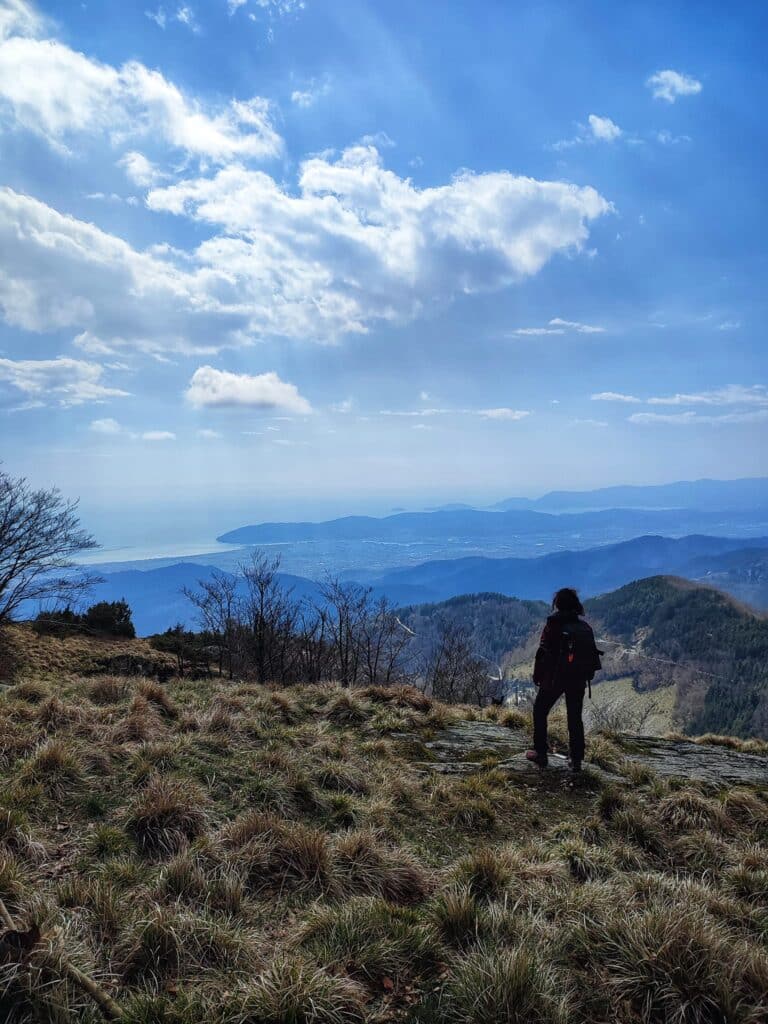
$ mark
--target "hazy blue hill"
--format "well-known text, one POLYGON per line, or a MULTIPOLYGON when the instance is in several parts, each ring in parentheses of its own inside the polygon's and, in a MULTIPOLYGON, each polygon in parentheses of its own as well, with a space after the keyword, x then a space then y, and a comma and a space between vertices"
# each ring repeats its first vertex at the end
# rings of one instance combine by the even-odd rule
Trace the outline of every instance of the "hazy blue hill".
POLYGON ((466 509, 446 511, 401 513, 385 517, 351 516, 323 522, 263 523, 241 527, 220 535, 217 541, 233 544, 257 544, 347 541, 384 541, 406 543, 438 541, 447 545, 469 539, 487 543, 498 541, 509 543, 520 537, 551 538, 589 537, 594 544, 604 540, 622 540, 634 535, 646 533, 669 533, 720 532, 747 529, 751 532, 768 522, 768 502, 764 511, 758 516, 742 509, 726 515, 717 510, 641 509, 623 508, 560 514, 529 510, 493 511, 466 509))
POLYGON ((689 578, 711 583, 758 609, 768 609, 768 548, 752 547, 745 547, 712 558, 702 557, 694 558, 689 562, 683 575, 689 578))
POLYGON ((510 498, 497 503, 494 508, 501 510, 530 509, 553 511, 566 509, 667 508, 702 508, 728 510, 762 508, 768 506, 768 478, 744 478, 726 481, 706 479, 683 481, 660 485, 623 485, 584 491, 551 491, 538 499, 510 498))
MULTIPOLYGON (((423 588, 428 595, 427 600, 440 601, 457 595, 487 591, 529 599, 548 599, 554 590, 564 585, 577 586, 586 596, 612 590, 632 580, 651 575, 676 573, 687 575, 687 567, 693 562, 697 576, 703 574, 708 561, 744 548, 744 540, 694 535, 678 539, 655 536, 643 536, 625 542, 579 551, 559 552, 534 558, 495 558, 473 557, 450 560, 439 560, 382 574, 375 579, 375 585, 383 590, 404 585, 423 588)), ((756 539, 755 544, 761 547, 766 541, 756 539)))

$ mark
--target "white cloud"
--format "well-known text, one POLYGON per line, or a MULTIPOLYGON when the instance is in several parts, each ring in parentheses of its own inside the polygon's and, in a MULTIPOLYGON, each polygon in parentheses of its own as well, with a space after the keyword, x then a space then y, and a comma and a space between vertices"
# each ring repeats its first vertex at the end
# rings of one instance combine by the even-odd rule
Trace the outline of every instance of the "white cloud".
POLYGON ((591 133, 594 139, 600 141, 613 141, 622 135, 622 131, 620 127, 608 117, 602 117, 591 113, 588 118, 588 122, 591 133))
POLYGON ((245 101, 234 100, 207 111, 199 100, 186 95, 160 73, 132 60, 118 68, 89 58, 54 39, 35 38, 24 35, 10 35, 0 41, 0 107, 14 126, 39 134, 60 149, 71 139, 106 134, 115 145, 139 136, 161 141, 190 155, 221 163, 236 158, 261 158, 277 156, 283 143, 270 121, 268 102, 258 97, 245 101))
POLYGON ((209 429, 199 429, 197 432, 197 436, 202 439, 207 440, 221 439, 222 435, 221 433, 215 430, 209 429))
POLYGON ((105 435, 117 435, 122 432, 122 428, 118 421, 112 418, 104 418, 91 421, 89 428, 92 432, 105 435))
POLYGON ((97 364, 64 357, 46 360, 22 360, 0 359, 0 381, 42 402, 51 398, 56 404, 66 407, 92 402, 102 402, 109 398, 127 396, 128 392, 120 389, 108 387, 102 383, 103 367, 97 364))
POLYGON ((278 16, 284 16, 304 10, 306 6, 305 0, 256 0, 256 5, 278 16))
POLYGON ((379 411, 379 415, 384 416, 412 418, 429 418, 448 415, 453 416, 465 415, 470 416, 476 416, 484 419, 497 420, 518 421, 530 415, 530 411, 520 410, 504 407, 481 409, 463 408, 441 408, 435 407, 412 410, 398 410, 384 409, 379 411))
POLYGON ((667 69, 656 72, 647 79, 646 86, 651 89, 654 98, 663 100, 669 103, 674 103, 679 96, 695 95, 702 91, 702 83, 694 78, 674 70, 667 69))
POLYGON ((601 333, 605 333, 605 328, 598 326, 577 322, 569 321, 559 318, 555 318, 549 321, 549 326, 554 327, 560 327, 580 333, 586 334, 601 333))
POLYGON ((238 9, 246 4, 248 0, 227 0, 228 12, 230 16, 234 15, 238 9))
MULTIPOLYGON (((573 147, 585 144, 594 144, 600 142, 612 142, 619 138, 623 135, 623 131, 611 118, 594 114, 588 114, 588 124, 577 124, 577 131, 575 136, 561 140, 553 144, 552 148, 557 151, 566 150, 573 147)), ((635 141, 632 137, 629 141, 635 141)))
POLYGON ((57 41, 18 35, 0 41, 0 110, 16 127, 42 134, 57 146, 102 135, 122 150, 115 155, 133 183, 145 189, 165 175, 162 152, 178 167, 178 150, 200 159, 206 174, 150 191, 148 206, 211 226, 203 242, 184 251, 162 243, 139 251, 120 238, 10 189, 0 189, 0 252, 13 253, 13 259, 0 260, 0 309, 7 323, 35 332, 71 328, 80 349, 100 355, 134 349, 159 357, 165 351, 211 355, 225 347, 241 347, 264 337, 334 342, 350 333, 365 334, 378 322, 405 323, 461 294, 502 289, 535 274, 556 255, 583 251, 592 222, 613 208, 594 188, 516 176, 504 171, 476 175, 465 170, 444 185, 423 189, 385 168, 374 146, 353 146, 337 158, 315 157, 302 163, 295 187, 238 162, 275 153, 281 148, 263 99, 206 107, 142 64, 132 61, 118 68, 92 60, 57 41), (152 160, 136 147, 138 138, 152 143, 152 160))
POLYGON ((0 10, 0 40, 12 35, 27 36, 34 36, 43 31, 44 24, 42 18, 34 8, 23 0, 3 0, 0 10))
POLYGON ((526 410, 517 410, 510 408, 500 407, 502 408, 491 408, 478 411, 478 415, 486 419, 512 421, 518 421, 523 419, 530 415, 530 412, 526 410))
POLYGON ((686 135, 675 135, 668 130, 662 129, 656 133, 656 140, 663 145, 674 145, 685 142, 691 142, 690 136, 686 135))
POLYGON ((148 206, 221 226, 226 233, 201 244, 197 258, 226 268, 233 284, 259 298, 266 308, 265 329, 272 333, 332 340, 345 333, 365 333, 372 320, 406 321, 418 316, 425 306, 450 300, 455 294, 497 290, 538 272, 556 253, 579 250, 588 236, 588 223, 612 208, 595 190, 556 182, 542 182, 501 172, 479 175, 463 172, 448 185, 421 190, 382 166, 378 152, 370 147, 352 147, 335 162, 315 157, 302 164, 298 195, 290 195, 266 174, 231 165, 212 178, 200 178, 149 193, 148 206))
POLYGON ((577 425, 590 426, 598 428, 605 428, 609 425, 606 421, 590 418, 577 418, 572 421, 573 425, 577 425))
POLYGON ((643 425, 662 424, 678 426, 697 425, 722 425, 761 422, 768 420, 768 408, 749 411, 712 415, 703 415, 691 410, 685 412, 664 414, 660 413, 636 413, 627 418, 630 422, 643 425))
POLYGON ((138 151, 128 151, 118 161, 118 165, 124 169, 127 176, 133 183, 144 189, 158 184, 169 176, 158 169, 148 158, 138 151))
POLYGON ((546 326, 538 327, 516 328, 511 333, 517 336, 536 336, 561 335, 572 332, 587 334, 605 333, 604 327, 566 320, 558 317, 550 320, 546 326))
POLYGON ((175 19, 196 34, 200 33, 201 29, 196 19, 193 9, 187 5, 182 5, 177 8, 175 19))
POLYGON ((727 320, 722 322, 718 325, 717 329, 721 331, 730 331, 739 329, 741 326, 741 321, 737 320, 727 320))
POLYGON ((295 385, 282 381, 274 371, 257 375, 240 374, 217 370, 207 365, 197 368, 191 379, 185 397, 195 407, 251 407, 263 409, 282 409, 299 414, 309 414, 312 410, 310 404, 298 391, 295 385))
POLYGON ((354 403, 352 399, 348 399, 332 404, 330 408, 332 412, 340 414, 348 414, 354 410, 354 403))
POLYGON ((328 94, 331 88, 329 79, 325 78, 319 82, 313 79, 303 89, 295 89, 291 94, 291 100, 293 104, 301 108, 306 109, 312 106, 322 97, 328 94))
POLYGON ((149 11, 150 10, 145 11, 145 16, 156 24, 160 28, 164 30, 166 26, 167 18, 164 8, 160 5, 155 12, 149 11))
POLYGON ((768 389, 762 385, 755 385, 747 387, 739 385, 731 385, 715 389, 694 393, 680 393, 665 397, 653 397, 648 399, 648 404, 657 405, 713 405, 717 406, 738 404, 755 405, 768 407, 768 389))
POLYGON ((428 391, 422 390, 419 395, 420 400, 424 402, 431 401, 432 397, 428 391))
POLYGON ((617 392, 608 391, 593 394, 590 396, 592 401, 609 401, 627 403, 639 404, 642 400, 636 396, 617 392))
POLYGON ((141 440, 152 442, 176 441, 176 433, 164 430, 152 430, 144 432, 140 435, 141 440))

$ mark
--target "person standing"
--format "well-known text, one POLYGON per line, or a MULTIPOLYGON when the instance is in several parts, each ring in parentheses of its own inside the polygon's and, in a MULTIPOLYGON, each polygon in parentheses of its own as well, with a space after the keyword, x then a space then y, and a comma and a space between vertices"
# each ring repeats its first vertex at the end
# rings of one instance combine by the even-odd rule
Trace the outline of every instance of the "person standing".
POLYGON ((601 669, 600 655, 591 626, 583 619, 584 609, 576 591, 570 588, 562 588, 553 596, 553 613, 547 618, 535 658, 533 680, 538 689, 533 708, 533 749, 525 753, 528 759, 542 768, 548 765, 547 719, 551 710, 561 696, 565 697, 568 724, 571 770, 577 773, 581 768, 585 745, 582 714, 585 692, 596 672, 601 669))

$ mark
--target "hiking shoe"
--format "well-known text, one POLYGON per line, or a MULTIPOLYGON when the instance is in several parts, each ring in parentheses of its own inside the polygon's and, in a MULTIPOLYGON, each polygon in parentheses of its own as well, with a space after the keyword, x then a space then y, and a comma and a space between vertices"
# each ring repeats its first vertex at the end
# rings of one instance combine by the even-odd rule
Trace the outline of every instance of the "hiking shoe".
POLYGON ((526 753, 526 759, 536 764, 541 768, 546 768, 548 764, 548 758, 546 754, 540 754, 533 750, 528 750, 526 753))
POLYGON ((582 762, 580 761, 570 760, 570 769, 573 774, 577 774, 581 772, 582 768, 582 762))

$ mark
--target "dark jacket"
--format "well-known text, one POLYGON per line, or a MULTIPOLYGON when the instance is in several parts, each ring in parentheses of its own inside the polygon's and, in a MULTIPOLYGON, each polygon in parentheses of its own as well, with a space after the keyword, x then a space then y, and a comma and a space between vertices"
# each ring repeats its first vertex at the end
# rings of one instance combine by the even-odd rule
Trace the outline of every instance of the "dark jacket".
POLYGON ((545 688, 585 684, 593 678, 596 671, 601 669, 600 652, 596 646, 593 632, 588 623, 573 613, 565 613, 557 611, 548 617, 540 638, 540 644, 535 656, 533 678, 535 685, 545 688), (569 658, 566 649, 568 639, 572 641, 572 649, 576 653, 569 658))

